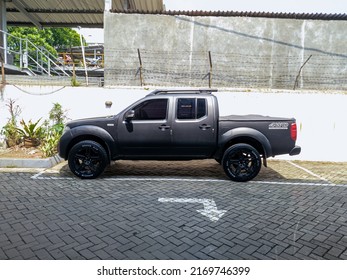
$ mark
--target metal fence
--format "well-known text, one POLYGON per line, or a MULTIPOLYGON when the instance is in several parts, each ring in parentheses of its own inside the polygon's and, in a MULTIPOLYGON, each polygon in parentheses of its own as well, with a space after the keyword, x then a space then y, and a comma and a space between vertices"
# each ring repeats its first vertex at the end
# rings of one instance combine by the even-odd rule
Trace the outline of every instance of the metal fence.
POLYGON ((263 55, 252 55, 245 53, 225 53, 190 51, 157 51, 145 49, 121 50, 109 48, 105 52, 105 85, 163 86, 223 87, 246 88, 300 89, 341 90, 347 90, 347 55, 302 52, 300 56, 288 54, 287 56, 263 55))

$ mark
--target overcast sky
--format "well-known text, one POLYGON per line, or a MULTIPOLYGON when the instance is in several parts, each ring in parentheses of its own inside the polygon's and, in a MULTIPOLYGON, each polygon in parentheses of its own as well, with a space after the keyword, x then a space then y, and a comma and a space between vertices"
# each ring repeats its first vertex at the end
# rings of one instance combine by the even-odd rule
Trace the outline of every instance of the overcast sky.
POLYGON ((347 0, 163 0, 167 10, 210 10, 214 11, 223 10, 243 11, 270 12, 280 12, 313 13, 347 13, 347 0))

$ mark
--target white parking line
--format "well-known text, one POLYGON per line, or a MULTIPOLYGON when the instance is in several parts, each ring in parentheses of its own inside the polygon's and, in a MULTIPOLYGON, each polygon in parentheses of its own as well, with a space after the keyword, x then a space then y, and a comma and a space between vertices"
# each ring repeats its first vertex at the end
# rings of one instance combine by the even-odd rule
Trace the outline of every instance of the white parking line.
POLYGON ((325 183, 318 183, 300 182, 281 182, 263 181, 250 181, 249 183, 267 184, 272 185, 289 185, 306 186, 332 186, 347 187, 347 185, 343 184, 325 183))
POLYGON ((313 176, 331 184, 331 182, 325 178, 316 174, 313 172, 301 166, 290 161, 285 161, 288 163, 296 167, 297 168, 298 168, 313 176))
POLYGON ((78 178, 68 177, 60 177, 50 176, 46 176, 44 177, 37 177, 35 178, 31 177, 32 179, 39 180, 79 180, 78 178))
POLYGON ((218 210, 215 201, 212 199, 208 199, 188 198, 159 198, 158 201, 164 203, 170 202, 171 203, 199 203, 203 204, 204 208, 196 211, 199 212, 199 213, 207 217, 213 222, 217 222, 227 211, 228 210, 218 210))
POLYGON ((40 172, 32 176, 31 175, 31 179, 39 179, 39 178, 43 173, 44 175, 44 173, 46 170, 47 169, 43 170, 40 172))
MULTIPOLYGON (((198 179, 176 178, 167 178, 163 177, 157 178, 153 177, 149 178, 133 177, 110 177, 106 178, 95 179, 97 180, 112 181, 118 182, 127 181, 140 181, 145 182, 143 181, 154 182, 158 181, 161 182, 221 182, 233 184, 236 183, 230 180, 218 179, 208 179, 210 178, 202 179, 198 179)), ((347 184, 322 183, 299 182, 279 181, 250 181, 245 183, 237 183, 238 184, 245 184, 249 183, 254 184, 275 185, 310 186, 330 186, 343 187, 347 187, 347 184)), ((82 180, 74 177, 56 177, 50 176, 40 177, 39 173, 31 177, 31 179, 40 180, 82 180)))
POLYGON ((208 179, 210 178, 202 179, 198 179, 178 178, 167 178, 163 177, 157 178, 152 177, 148 178, 130 177, 126 178, 128 177, 120 178, 111 177, 109 178, 102 178, 105 180, 115 181, 113 180, 122 181, 129 181, 133 180, 138 181, 172 181, 191 182, 231 182, 230 180, 218 179, 208 179))

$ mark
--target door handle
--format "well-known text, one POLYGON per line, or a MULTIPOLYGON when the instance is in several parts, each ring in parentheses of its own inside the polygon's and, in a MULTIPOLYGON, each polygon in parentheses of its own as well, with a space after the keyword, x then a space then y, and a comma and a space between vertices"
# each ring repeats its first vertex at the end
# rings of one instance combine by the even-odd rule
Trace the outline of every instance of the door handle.
POLYGON ((210 127, 212 126, 205 124, 203 124, 199 126, 200 129, 205 130, 212 128, 210 127))
POLYGON ((169 127, 171 126, 168 126, 164 124, 163 124, 157 128, 161 129, 160 130, 164 131, 171 128, 169 127))

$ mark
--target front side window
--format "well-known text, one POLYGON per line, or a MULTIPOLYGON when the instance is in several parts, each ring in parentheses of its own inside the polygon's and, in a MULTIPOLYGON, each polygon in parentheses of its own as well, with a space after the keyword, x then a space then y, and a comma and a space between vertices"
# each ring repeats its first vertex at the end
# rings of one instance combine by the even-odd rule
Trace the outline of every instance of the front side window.
POLYGON ((134 120, 162 120, 166 119, 167 113, 167 107, 168 99, 156 99, 154 100, 148 100, 141 103, 133 108, 135 112, 134 120))
POLYGON ((181 120, 194 119, 199 119, 207 115, 206 104, 206 99, 202 98, 179 98, 177 102, 177 119, 181 120))

